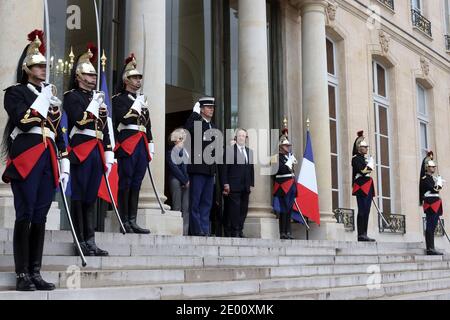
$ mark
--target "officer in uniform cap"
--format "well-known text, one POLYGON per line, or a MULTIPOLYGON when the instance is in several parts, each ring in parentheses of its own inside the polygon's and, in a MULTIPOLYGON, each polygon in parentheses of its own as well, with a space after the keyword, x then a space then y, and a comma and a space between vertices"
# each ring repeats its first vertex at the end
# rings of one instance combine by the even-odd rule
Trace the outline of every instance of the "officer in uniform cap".
POLYGON ((198 100, 193 109, 193 112, 185 124, 185 129, 189 131, 191 139, 191 146, 190 150, 192 150, 191 162, 188 166, 188 171, 190 178, 190 234, 196 236, 210 236, 210 213, 213 205, 214 187, 214 180, 217 169, 215 163, 207 163, 203 156, 206 154, 213 158, 215 154, 214 150, 207 150, 214 140, 214 137, 208 135, 206 131, 217 128, 212 122, 215 106, 215 99, 210 97, 205 97, 198 100), (196 123, 201 130, 201 137, 195 136, 195 129, 196 123))
POLYGON ((357 227, 358 237, 358 241, 365 242, 374 242, 375 240, 368 237, 367 233, 369 217, 373 198, 375 195, 375 191, 373 179, 371 178, 371 174, 375 167, 374 159, 368 155, 369 146, 366 141, 364 136, 364 132, 360 131, 354 143, 352 163, 353 171, 353 196, 356 196, 358 205, 357 227))
POLYGON ((127 233, 149 234, 150 230, 139 227, 136 222, 137 216, 139 196, 141 185, 146 173, 148 163, 151 161, 154 153, 154 148, 148 104, 147 99, 144 95, 137 93, 141 90, 143 74, 136 69, 137 64, 133 53, 126 60, 119 87, 119 93, 112 98, 113 114, 113 119, 117 134, 117 143, 115 148, 115 152, 118 163, 119 182, 118 201, 119 210, 123 224, 127 233))
POLYGON ((66 187, 69 178, 70 166, 61 128, 59 125, 61 117, 61 102, 56 96, 56 90, 54 86, 45 83, 46 67, 47 62, 44 56, 45 48, 43 44, 43 31, 36 30, 28 35, 28 39, 31 43, 26 47, 19 62, 18 79, 20 83, 5 90, 4 107, 8 115, 8 119, 3 138, 3 151, 7 159, 7 166, 2 178, 5 183, 10 183, 14 197, 14 204, 16 216, 13 239, 13 246, 16 277, 16 291, 55 290, 54 284, 44 281, 40 275, 45 235, 46 218, 60 180, 66 187), (61 176, 58 167, 58 159, 61 159, 61 176))
POLYGON ((98 192, 104 172, 109 175, 114 160, 107 123, 107 110, 104 104, 104 93, 95 91, 97 80, 97 73, 91 62, 95 60, 97 49, 92 45, 88 45, 87 51, 78 58, 71 75, 71 91, 66 92, 64 96, 64 109, 67 114, 70 145, 71 150, 69 155, 72 175, 71 181, 72 193, 71 212, 77 236, 84 254, 88 256, 106 256, 109 252, 99 249, 95 242, 95 209, 98 192))
POLYGON ((272 165, 278 165, 278 171, 276 171, 273 195, 273 208, 279 215, 279 223, 280 239, 293 239, 291 232, 291 220, 294 204, 297 194, 297 188, 295 180, 294 165, 296 165, 297 161, 295 157, 290 151, 292 145, 286 136, 282 134, 279 144, 279 154, 272 159, 272 165))
POLYGON ((433 160, 434 154, 430 151, 424 159, 422 163, 420 177, 421 177, 419 186, 420 192, 420 204, 423 205, 423 209, 426 216, 426 229, 425 233, 426 247, 426 251, 427 255, 442 255, 442 253, 436 250, 434 244, 434 238, 435 230, 439 221, 440 217, 443 213, 442 201, 439 194, 443 187, 444 181, 441 176, 435 176, 436 164, 433 160))

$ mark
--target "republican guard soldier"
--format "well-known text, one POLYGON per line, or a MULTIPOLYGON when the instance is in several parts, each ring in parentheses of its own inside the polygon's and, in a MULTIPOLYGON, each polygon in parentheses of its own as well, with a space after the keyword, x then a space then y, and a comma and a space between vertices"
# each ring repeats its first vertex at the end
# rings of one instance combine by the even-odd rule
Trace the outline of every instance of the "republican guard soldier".
POLYGON ((64 109, 67 114, 70 146, 71 178, 72 195, 71 200, 71 212, 77 236, 84 255, 91 256, 105 256, 109 253, 97 247, 95 241, 95 211, 97 196, 103 174, 109 175, 114 160, 107 123, 107 109, 104 103, 104 93, 95 91, 97 80, 97 73, 91 62, 96 60, 97 49, 89 44, 87 51, 79 57, 72 71, 71 82, 71 90, 64 94, 64 109))
POLYGON ((122 80, 119 86, 120 92, 112 98, 114 123, 117 134, 117 143, 115 149, 115 154, 118 161, 119 184, 118 199, 119 210, 123 224, 127 233, 149 234, 150 230, 142 228, 137 225, 137 216, 139 196, 142 183, 146 173, 148 164, 152 159, 154 152, 154 147, 148 103, 146 97, 139 93, 141 89, 143 76, 141 72, 137 70, 137 63, 133 53, 126 59, 122 74, 122 80))
POLYGON ((46 75, 46 68, 45 47, 43 43, 43 31, 36 30, 28 35, 29 44, 25 49, 19 62, 18 75, 19 83, 5 90, 4 106, 8 115, 8 119, 3 138, 3 150, 7 158, 7 165, 2 177, 4 182, 10 183, 14 197, 14 204, 16 216, 13 239, 13 246, 16 277, 16 290, 21 291, 48 290, 56 289, 54 284, 44 281, 40 274, 44 244, 46 219, 58 185, 60 180, 65 189, 69 178, 70 166, 61 128, 59 124, 61 117, 61 102, 56 96, 56 88, 52 85, 45 83, 46 75), (61 160, 61 176, 59 171, 58 160, 61 160))
POLYGON ((358 208, 357 223, 358 241, 363 242, 374 242, 375 240, 368 237, 367 234, 370 211, 375 192, 374 183, 371 174, 375 167, 374 159, 368 155, 369 146, 365 139, 363 131, 360 131, 354 143, 353 150, 352 166, 353 170, 353 196, 356 196, 357 200, 358 208))
POLYGON ((280 239, 293 239, 291 229, 291 220, 293 209, 297 194, 297 187, 295 179, 294 166, 298 163, 295 157, 291 152, 292 145, 286 136, 282 134, 279 144, 279 154, 274 156, 272 160, 272 166, 277 165, 278 169, 275 175, 275 178, 273 194, 273 208, 279 215, 279 223, 280 239))
POLYGON ((422 163, 420 178, 420 183, 419 187, 420 191, 420 203, 423 207, 424 212, 426 216, 426 228, 425 232, 426 250, 427 255, 441 255, 443 254, 435 249, 434 241, 435 231, 443 212, 442 200, 439 194, 443 187, 444 181, 441 176, 435 176, 436 168, 436 164, 434 160, 434 154, 430 151, 424 159, 422 163))

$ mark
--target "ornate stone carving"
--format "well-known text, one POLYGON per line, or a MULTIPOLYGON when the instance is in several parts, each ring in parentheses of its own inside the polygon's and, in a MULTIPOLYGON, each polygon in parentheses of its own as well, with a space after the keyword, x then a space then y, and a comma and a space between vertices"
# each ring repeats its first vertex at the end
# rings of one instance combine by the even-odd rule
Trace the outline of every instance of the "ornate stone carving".
POLYGON ((327 16, 330 23, 335 21, 336 17, 336 13, 338 6, 336 2, 334 1, 329 1, 326 10, 327 16))
POLYGON ((382 30, 380 30, 379 33, 379 42, 381 46, 383 54, 386 55, 389 51, 390 40, 390 36, 382 30))
POLYGON ((430 67, 429 62, 426 58, 422 56, 420 60, 422 71, 425 76, 429 76, 430 71, 430 67))

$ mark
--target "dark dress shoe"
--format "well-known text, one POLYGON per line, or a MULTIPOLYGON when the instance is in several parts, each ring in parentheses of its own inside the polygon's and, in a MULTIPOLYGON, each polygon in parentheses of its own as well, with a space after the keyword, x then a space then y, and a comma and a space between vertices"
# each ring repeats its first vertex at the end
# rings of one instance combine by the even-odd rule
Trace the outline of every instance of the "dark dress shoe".
POLYGON ((427 255, 438 256, 442 256, 443 254, 443 253, 438 251, 434 249, 428 249, 427 251, 427 255))
POLYGON ((50 291, 55 290, 56 286, 52 283, 47 282, 44 280, 43 279, 39 273, 35 274, 31 274, 30 277, 35 286, 37 290, 42 291, 50 291))
POLYGON ((296 239, 289 233, 286 235, 287 239, 292 240, 296 239))
POLYGON ((282 233, 280 236, 280 239, 288 239, 286 234, 282 233))
POLYGON ((36 290, 36 286, 35 285, 28 274, 24 273, 22 273, 17 275, 16 276, 16 291, 34 291, 36 290))
POLYGON ((376 242, 376 240, 372 239, 365 235, 361 236, 358 237, 358 242, 376 242))
POLYGON ((88 246, 91 252, 93 252, 93 255, 96 256, 109 256, 109 255, 108 251, 98 248, 96 244, 94 243, 92 244, 88 244, 88 246))

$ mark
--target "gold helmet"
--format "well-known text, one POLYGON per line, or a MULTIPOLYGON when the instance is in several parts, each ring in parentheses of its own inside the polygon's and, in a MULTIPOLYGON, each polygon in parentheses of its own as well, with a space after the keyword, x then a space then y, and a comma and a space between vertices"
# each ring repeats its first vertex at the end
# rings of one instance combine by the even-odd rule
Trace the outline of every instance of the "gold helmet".
POLYGON ((362 130, 357 133, 357 137, 354 143, 353 151, 353 155, 354 155, 358 154, 360 146, 361 147, 369 147, 369 146, 364 136, 364 130, 363 132, 362 130))
POLYGON ((427 169, 430 167, 436 167, 436 164, 434 160, 434 155, 433 151, 429 151, 427 155, 424 160, 424 165, 426 170, 427 169))
POLYGON ((137 69, 137 64, 134 53, 131 53, 129 57, 127 58, 125 62, 125 66, 122 78, 123 78, 124 83, 129 77, 134 76, 141 76, 142 78, 143 74, 139 71, 137 69))
POLYGON ((28 35, 28 39, 31 43, 27 46, 26 55, 22 64, 22 68, 27 74, 31 73, 30 68, 35 65, 44 65, 48 63, 44 55, 45 53, 45 46, 43 40, 44 35, 43 31, 36 29, 28 35))
POLYGON ((97 49, 94 45, 90 43, 87 48, 87 52, 86 52, 80 56, 77 62, 76 69, 76 74, 80 76, 84 74, 97 75, 97 72, 95 68, 92 63, 96 60, 97 54, 97 49))
POLYGON ((281 136, 279 143, 279 147, 286 146, 292 146, 292 145, 286 136, 282 135, 284 136, 281 136))

